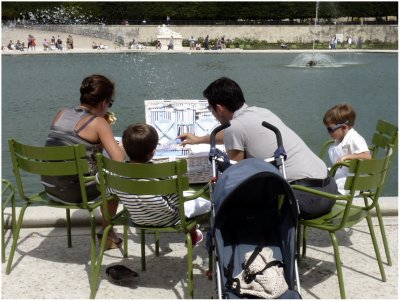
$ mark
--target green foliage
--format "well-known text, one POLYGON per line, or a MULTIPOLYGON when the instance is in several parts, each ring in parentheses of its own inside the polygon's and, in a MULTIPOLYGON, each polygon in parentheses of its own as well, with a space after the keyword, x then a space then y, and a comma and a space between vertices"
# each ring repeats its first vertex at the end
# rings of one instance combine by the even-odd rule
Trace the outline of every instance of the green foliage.
MULTIPOLYGON (((2 19, 7 20, 18 18, 36 10, 49 9, 60 6, 67 7, 78 7, 95 18, 103 20, 109 24, 119 23, 123 20, 166 20, 167 16, 172 20, 257 20, 308 19, 315 18, 316 2, 293 1, 289 2, 284 1, 276 2, 265 1, 259 2, 219 2, 215 1, 193 2, 176 2, 172 1, 156 2, 118 2, 114 1, 100 2, 38 2, 2 1, 2 19)), ((319 1, 319 18, 329 19, 343 17, 376 17, 384 20, 388 16, 398 16, 398 1, 385 2, 381 1, 365 2, 335 2, 319 1)))

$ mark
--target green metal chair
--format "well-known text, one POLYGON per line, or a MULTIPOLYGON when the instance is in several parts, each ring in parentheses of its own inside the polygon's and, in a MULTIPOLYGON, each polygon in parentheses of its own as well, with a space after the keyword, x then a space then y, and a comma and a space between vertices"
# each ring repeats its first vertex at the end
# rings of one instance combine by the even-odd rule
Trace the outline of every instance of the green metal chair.
MULTIPOLYGON (((375 131, 372 137, 372 145, 369 147, 371 152, 372 158, 376 159, 379 158, 389 157, 389 167, 385 179, 383 186, 386 184, 388 177, 392 167, 394 158, 397 151, 398 145, 398 127, 390 122, 383 120, 378 120, 377 122, 375 131)), ((388 266, 392 266, 392 262, 383 221, 381 210, 378 202, 375 207, 385 251, 388 266)), ((334 143, 334 140, 328 140, 322 145, 319 155, 320 158, 324 159, 327 153, 329 146, 334 143)))
POLYGON ((7 206, 11 205, 11 227, 14 232, 15 226, 15 220, 16 212, 15 214, 16 203, 15 192, 14 188, 10 182, 8 180, 2 179, 2 213, 1 217, 2 235, 1 241, 2 245, 2 263, 5 263, 5 239, 6 225, 4 213, 7 206))
MULTIPOLYGON (((388 171, 385 178, 383 186, 386 184, 389 175, 392 168, 393 163, 398 146, 398 127, 390 122, 383 120, 378 120, 376 127, 376 131, 373 135, 372 140, 372 145, 370 148, 372 155, 374 159, 383 157, 387 156, 389 159, 388 165, 389 163, 388 171)), ((378 202, 376 208, 376 212, 384 245, 388 266, 392 266, 392 262, 387 240, 381 210, 378 202)))
MULTIPOLYGON (((382 281, 386 282, 386 277, 382 262, 373 227, 371 216, 371 210, 376 208, 388 169, 388 157, 380 159, 364 160, 353 160, 343 163, 334 164, 333 170, 343 166, 349 166, 349 175, 346 180, 345 187, 349 194, 341 195, 335 195, 299 185, 292 185, 293 189, 299 190, 336 200, 337 202, 329 213, 317 218, 308 220, 300 219, 298 224, 303 226, 302 258, 306 256, 306 243, 307 235, 306 231, 307 227, 328 231, 330 235, 334 251, 341 298, 346 298, 338 243, 336 235, 337 231, 354 226, 360 222, 365 218, 367 221, 382 279, 382 281), (352 203, 357 191, 361 191, 360 195, 364 198, 365 206, 357 206, 352 203)), ((297 254, 300 254, 300 239, 301 227, 299 227, 298 238, 297 254)))
POLYGON ((97 154, 97 161, 99 173, 99 183, 103 201, 103 213, 105 218, 110 221, 110 225, 104 229, 103 238, 101 242, 96 265, 95 272, 92 276, 91 285, 91 298, 95 298, 97 292, 98 280, 101 271, 103 254, 105 249, 106 239, 109 231, 113 226, 120 225, 124 226, 123 237, 124 235, 124 245, 123 256, 127 258, 127 228, 130 226, 140 230, 141 240, 141 261, 142 271, 146 270, 145 251, 145 235, 147 231, 155 234, 155 255, 159 256, 159 236, 160 232, 183 232, 186 238, 187 246, 187 255, 188 293, 191 299, 194 295, 193 284, 193 271, 192 244, 190 230, 196 227, 196 219, 187 219, 184 214, 184 202, 199 197, 208 189, 208 184, 192 195, 184 197, 182 192, 189 189, 189 184, 187 174, 187 164, 186 160, 179 160, 171 162, 152 164, 141 164, 117 162, 105 157, 101 154, 97 154), (120 212, 114 217, 110 217, 107 208, 107 202, 113 198, 107 195, 107 187, 111 187, 115 190, 130 194, 141 195, 164 195, 176 193, 179 197, 180 223, 174 226, 162 227, 155 227, 141 226, 133 223, 128 212, 124 210, 120 212), (158 180, 138 181, 134 179, 157 179, 158 180))
POLYGON ((95 218, 94 209, 101 205, 101 198, 91 201, 87 200, 85 184, 89 181, 93 181, 95 177, 85 177, 89 170, 88 163, 86 157, 86 149, 84 145, 59 146, 51 147, 41 147, 26 145, 19 143, 13 139, 9 139, 9 147, 18 191, 22 200, 25 201, 21 208, 17 222, 13 234, 13 240, 6 270, 6 274, 10 273, 14 255, 16 249, 20 231, 23 221, 25 210, 32 205, 48 206, 66 210, 66 218, 68 242, 68 247, 72 247, 70 209, 84 209, 88 211, 90 216, 91 234, 90 244, 91 246, 91 272, 93 273, 95 264, 96 252, 95 218), (80 184, 82 199, 82 203, 74 204, 65 204, 53 201, 48 196, 44 190, 36 193, 26 193, 23 179, 30 175, 58 176, 77 175, 80 184))

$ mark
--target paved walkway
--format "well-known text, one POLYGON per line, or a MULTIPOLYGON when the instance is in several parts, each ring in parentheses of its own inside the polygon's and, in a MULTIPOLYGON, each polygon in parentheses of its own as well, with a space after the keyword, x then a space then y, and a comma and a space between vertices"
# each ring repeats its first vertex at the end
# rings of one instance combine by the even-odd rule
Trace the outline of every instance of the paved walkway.
MULTIPOLYGON (((28 208, 26 228, 22 229, 11 274, 5 275, 5 264, 2 264, 2 299, 85 299, 89 297, 89 258, 90 254, 89 243, 89 232, 87 227, 73 227, 73 247, 68 250, 65 227, 50 226, 55 220, 57 225, 63 225, 62 218, 63 210, 57 210, 62 215, 58 215, 51 211, 28 208), (45 223, 34 223, 35 220, 47 220, 47 228, 45 223)), ((154 254, 154 241, 151 235, 148 236, 146 249, 147 271, 140 271, 140 237, 136 234, 131 232, 129 244, 129 257, 124 260, 119 249, 107 251, 104 257, 103 266, 97 299, 175 299, 188 298, 186 286, 186 250, 183 236, 178 234, 161 234, 161 256, 157 258, 154 254), (105 267, 116 264, 122 264, 138 272, 140 276, 137 280, 122 286, 110 282, 105 272, 105 267)), ((347 298, 368 299, 398 299, 398 216, 385 216, 385 223, 391 251, 393 266, 384 265, 388 282, 382 282, 380 276, 371 241, 366 224, 361 224, 338 234, 346 288, 347 298)), ((307 258, 300 262, 299 267, 302 298, 307 299, 335 299, 340 298, 332 247, 328 233, 310 230, 309 234, 307 258)), ((194 250, 194 272, 195 298, 208 299, 212 297, 212 283, 204 275, 208 263, 204 242, 194 250)), ((81 212, 74 212, 71 217, 77 226, 77 221, 85 219, 81 212)), ((380 240, 379 227, 375 227, 379 242, 382 258, 386 260, 380 240)), ((11 243, 9 231, 7 231, 6 250, 7 259, 11 243)), ((385 215, 390 211, 385 210, 385 215)))

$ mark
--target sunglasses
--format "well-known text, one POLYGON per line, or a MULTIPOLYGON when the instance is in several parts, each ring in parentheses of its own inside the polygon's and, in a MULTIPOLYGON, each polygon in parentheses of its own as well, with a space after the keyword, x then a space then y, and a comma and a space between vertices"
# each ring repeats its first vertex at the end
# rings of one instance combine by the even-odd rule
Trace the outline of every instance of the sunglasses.
POLYGON ((113 104, 114 100, 112 99, 110 99, 108 103, 109 108, 111 108, 113 104))
POLYGON ((335 125, 336 126, 328 127, 326 128, 329 133, 333 133, 334 132, 338 129, 342 127, 344 127, 342 126, 348 124, 349 121, 347 119, 344 123, 340 123, 335 125))

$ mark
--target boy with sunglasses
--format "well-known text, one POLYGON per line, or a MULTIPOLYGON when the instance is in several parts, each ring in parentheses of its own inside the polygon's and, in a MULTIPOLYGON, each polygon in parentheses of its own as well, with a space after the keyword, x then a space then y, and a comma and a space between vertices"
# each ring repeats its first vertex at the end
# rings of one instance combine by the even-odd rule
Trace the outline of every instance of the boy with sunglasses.
MULTIPOLYGON (((336 142, 329 148, 328 152, 330 159, 333 164, 347 160, 356 159, 371 159, 371 155, 367 144, 364 138, 354 130, 354 126, 356 117, 356 113, 350 104, 338 104, 328 110, 323 117, 323 121, 329 134, 336 142)), ((340 193, 344 193, 344 186, 349 168, 342 167, 337 170, 334 178, 335 178, 340 193)))

